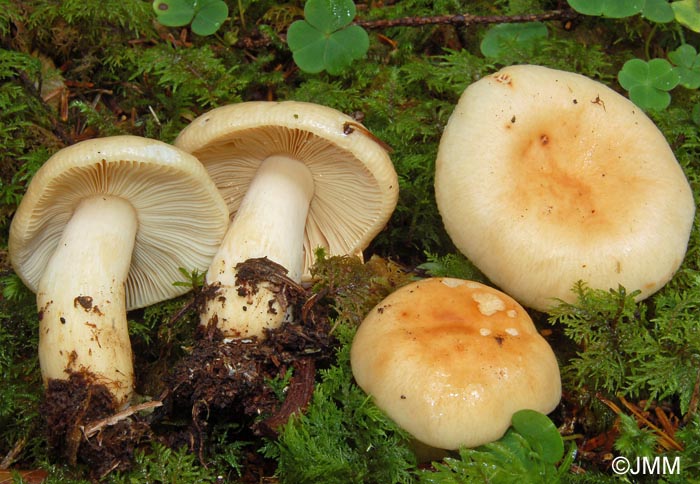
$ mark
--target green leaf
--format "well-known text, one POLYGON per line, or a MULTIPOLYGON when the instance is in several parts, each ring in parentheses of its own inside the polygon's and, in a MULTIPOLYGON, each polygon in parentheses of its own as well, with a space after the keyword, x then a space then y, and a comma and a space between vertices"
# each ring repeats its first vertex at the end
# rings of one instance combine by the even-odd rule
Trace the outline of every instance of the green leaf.
POLYGON ((480 45, 481 52, 485 57, 498 58, 507 49, 513 44, 523 46, 530 45, 540 39, 546 38, 548 34, 547 26, 540 22, 529 22, 531 23, 511 24, 498 24, 487 31, 480 45))
POLYGON ((354 3, 350 0, 308 0, 303 11, 307 22, 320 31, 329 34, 350 24, 356 15, 356 8, 354 3))
POLYGON ((605 3, 605 6, 603 12, 603 16, 613 18, 623 18, 631 16, 641 12, 644 4, 644 0, 610 0, 605 3))
POLYGON ((287 34, 287 42, 290 49, 292 50, 295 63, 304 71, 310 73, 317 73, 323 71, 325 67, 325 63, 323 55, 328 38, 319 35, 319 31, 306 21, 296 21, 290 25, 287 34))
POLYGON ((641 12, 644 5, 644 0, 568 0, 569 5, 576 11, 585 15, 609 17, 610 18, 622 18, 631 16, 641 12))
POLYGON ((648 85, 639 85, 632 87, 629 91, 630 98, 635 104, 644 109, 655 110, 664 110, 670 104, 671 98, 670 94, 667 92, 660 91, 648 85))
POLYGON ((351 26, 335 33, 329 38, 326 47, 325 58, 326 70, 331 74, 335 75, 339 74, 355 59, 361 58, 367 51, 369 47, 369 38, 365 30, 358 26, 351 26))
POLYGON ((671 62, 676 65, 676 69, 680 77, 680 85, 690 89, 697 89, 700 85, 700 56, 692 45, 688 44, 683 44, 675 50, 669 53, 668 57, 671 62))
POLYGON ((605 3, 605 0, 568 0, 569 5, 576 11, 584 15, 597 16, 602 15, 603 7, 605 3))
POLYGON ((648 62, 638 59, 631 59, 625 63, 618 75, 618 79, 622 87, 628 90, 631 100, 643 109, 664 110, 670 103, 671 96, 668 92, 680 83, 680 76, 670 63, 664 59, 653 59, 648 62))
POLYGON ((197 10, 191 26, 193 32, 202 36, 212 35, 219 29, 228 16, 228 6, 222 0, 200 0, 197 6, 197 10))
POLYGON ((515 430, 523 436, 534 449, 541 448, 541 457, 543 461, 552 464, 559 462, 564 457, 564 446, 563 441, 557 429, 551 420, 545 415, 536 411, 527 409, 516 412, 512 417, 512 425, 515 430))
POLYGON ((695 32, 700 32, 700 5, 697 0, 681 0, 670 3, 675 15, 676 21, 695 32))
POLYGON ((673 21, 675 17, 673 10, 667 0, 646 0, 641 12, 643 17, 651 21, 659 23, 667 23, 673 21))
POLYGON ((679 83, 680 77, 678 73, 669 62, 664 59, 653 59, 648 62, 649 70, 649 80, 652 86, 660 90, 669 91, 676 87, 679 83))
POLYGON ((618 80, 623 88, 628 90, 640 82, 648 76, 648 66, 646 62, 640 59, 631 59, 624 64, 622 69, 618 74, 618 80))
POLYGON ((155 0, 153 3, 153 8, 158 18, 158 22, 167 27, 175 27, 184 26, 190 23, 194 17, 195 7, 193 0, 155 0))
POLYGON ((336 75, 340 73, 356 59, 363 57, 369 48, 369 38, 366 31, 357 25, 350 25, 355 14, 354 2, 347 0, 308 0, 305 9, 305 20, 296 21, 290 25, 287 34, 287 43, 292 52, 295 63, 304 71, 310 73, 317 73, 325 70, 331 74, 336 75))

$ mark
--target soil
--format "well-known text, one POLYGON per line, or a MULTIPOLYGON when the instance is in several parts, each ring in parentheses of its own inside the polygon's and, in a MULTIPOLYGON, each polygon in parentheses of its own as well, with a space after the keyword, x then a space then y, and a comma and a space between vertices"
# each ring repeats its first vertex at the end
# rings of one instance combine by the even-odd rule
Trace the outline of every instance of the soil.
POLYGON ((150 435, 150 428, 144 420, 136 416, 119 420, 110 425, 99 425, 106 419, 113 415, 117 410, 114 399, 106 386, 96 382, 96 377, 86 372, 70 373, 68 380, 50 379, 40 410, 46 424, 48 442, 54 453, 65 459, 72 465, 80 462, 88 465, 92 478, 99 478, 115 470, 125 470, 130 467, 135 448, 150 435), (93 433, 85 430, 96 424, 100 431, 93 433))
MULTIPOLYGON (((278 428, 295 412, 303 411, 312 397, 316 368, 329 364, 336 344, 322 300, 287 278, 280 267, 266 259, 252 259, 242 267, 241 276, 252 289, 262 280, 272 281, 279 286, 278 294, 292 307, 296 322, 268 331, 265 338, 225 339, 213 325, 202 331, 197 342, 186 357, 182 358, 163 379, 165 389, 158 400, 147 406, 158 408, 144 417, 134 412, 119 413, 108 390, 90 374, 74 373, 66 380, 50 380, 42 410, 47 429, 51 429, 49 442, 54 451, 73 465, 80 463, 87 464, 93 479, 101 479, 113 470, 129 470, 136 449, 144 442, 157 440, 172 448, 185 446, 206 465, 212 429, 219 423, 235 424, 239 430, 236 439, 276 438, 278 428), (281 395, 271 381, 286 378, 290 370, 292 375, 281 395)), ((256 475, 244 476, 243 482, 259 482, 266 472, 269 477, 274 471, 274 464, 252 452, 244 456, 244 467, 256 475)), ((212 296, 213 292, 204 288, 199 295, 200 300, 212 296)))

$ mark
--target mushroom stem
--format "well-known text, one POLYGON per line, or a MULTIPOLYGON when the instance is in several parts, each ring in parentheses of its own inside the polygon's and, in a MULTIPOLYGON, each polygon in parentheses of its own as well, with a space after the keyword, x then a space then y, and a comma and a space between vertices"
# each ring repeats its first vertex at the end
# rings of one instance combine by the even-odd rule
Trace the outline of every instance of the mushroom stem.
POLYGON ((303 244, 305 224, 314 190, 314 181, 311 173, 304 163, 285 156, 275 155, 267 158, 261 163, 229 228, 222 244, 207 273, 207 284, 219 286, 217 294, 208 301, 201 317, 201 324, 207 326, 212 322, 228 337, 264 336, 264 328, 280 327, 287 313, 277 300, 273 285, 267 282, 259 284, 256 294, 236 283, 236 265, 249 259, 266 257, 287 269, 289 278, 300 283, 303 268, 304 252, 303 244))
POLYGON ((68 379, 69 373, 83 372, 92 376, 96 383, 105 385, 114 397, 116 406, 121 407, 128 403, 132 393, 134 380, 131 348, 127 326, 125 284, 129 270, 138 224, 136 214, 131 204, 121 198, 105 195, 99 195, 84 200, 76 207, 69 221, 38 285, 37 300, 40 321, 39 356, 42 375, 45 385, 51 379, 68 379))

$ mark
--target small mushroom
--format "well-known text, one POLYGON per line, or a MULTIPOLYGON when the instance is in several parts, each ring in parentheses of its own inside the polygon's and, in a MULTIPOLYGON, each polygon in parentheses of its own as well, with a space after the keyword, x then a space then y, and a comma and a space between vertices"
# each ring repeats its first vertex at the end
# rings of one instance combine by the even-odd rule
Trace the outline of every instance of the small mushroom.
POLYGON ((557 405, 561 396, 560 374, 556 358, 550 346, 538 332, 526 311, 511 297, 493 288, 476 282, 451 278, 428 278, 402 287, 380 302, 367 316, 359 327, 351 346, 352 371, 358 385, 371 396, 378 407, 419 442, 433 448, 454 450, 462 446, 474 447, 499 439, 510 425, 512 414, 526 408, 549 414, 557 405))
POLYGON ((9 255, 14 269, 28 287, 36 293, 40 320, 39 357, 43 380, 68 379, 71 372, 85 372, 110 390, 118 408, 128 403, 133 391, 134 375, 126 312, 183 294, 188 288, 173 285, 180 277, 179 268, 205 270, 221 241, 228 224, 228 208, 205 170, 194 157, 165 143, 133 136, 116 136, 85 141, 65 148, 53 155, 36 173, 12 221, 9 238, 9 255))
POLYGON ((238 280, 236 266, 251 259, 267 258, 287 271, 284 275, 297 284, 308 274, 317 248, 324 248, 328 256, 360 253, 385 225, 396 204, 398 193, 397 177, 385 147, 354 119, 328 107, 302 102, 286 101, 282 102, 249 102, 217 108, 195 119, 176 139, 175 145, 196 156, 205 166, 227 201, 232 218, 229 230, 207 273, 207 284, 218 287, 218 292, 208 300, 200 322, 204 327, 214 323, 226 337, 264 337, 264 329, 279 327, 289 314, 273 283, 264 281, 251 288, 247 281, 238 280))
POLYGON ((578 74, 530 65, 509 66, 470 85, 464 92, 443 133, 436 162, 435 189, 437 203, 445 227, 457 248, 500 288, 528 307, 546 311, 558 299, 573 303, 572 286, 581 279, 594 288, 609 289, 622 285, 631 291, 640 289, 639 300, 652 294, 670 280, 684 258, 696 208, 689 184, 663 134, 637 106, 605 85, 578 74))

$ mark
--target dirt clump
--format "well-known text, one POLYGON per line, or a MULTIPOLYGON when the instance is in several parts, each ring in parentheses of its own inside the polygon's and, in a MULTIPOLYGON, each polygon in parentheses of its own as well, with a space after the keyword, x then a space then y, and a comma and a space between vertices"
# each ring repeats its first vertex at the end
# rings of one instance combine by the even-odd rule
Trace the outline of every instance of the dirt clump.
MULTIPOLYGON (((277 286, 276 297, 283 300, 281 307, 291 307, 294 321, 272 330, 267 330, 265 338, 226 338, 211 324, 203 330, 189 354, 182 358, 164 378, 167 389, 163 398, 164 407, 158 412, 168 415, 167 419, 189 420, 187 427, 179 437, 204 463, 208 437, 216 424, 236 422, 252 438, 264 436, 275 438, 280 425, 284 424, 293 413, 303 410, 311 399, 317 367, 329 363, 337 342, 332 334, 327 315, 328 309, 306 289, 287 278, 283 268, 265 258, 249 260, 237 267, 239 283, 254 292, 261 281, 273 282, 277 286)), ((201 293, 208 297, 206 286, 201 293)))
POLYGON ((114 418, 117 410, 114 399, 106 386, 97 382, 95 376, 87 372, 72 372, 66 380, 50 379, 40 409, 46 425, 48 443, 53 452, 73 465, 80 463, 88 466, 92 478, 98 479, 115 470, 125 470, 130 468, 134 453, 139 444, 150 436, 150 425, 142 418, 130 412, 122 418, 114 418))

